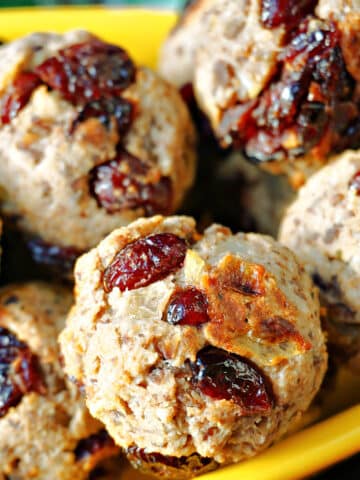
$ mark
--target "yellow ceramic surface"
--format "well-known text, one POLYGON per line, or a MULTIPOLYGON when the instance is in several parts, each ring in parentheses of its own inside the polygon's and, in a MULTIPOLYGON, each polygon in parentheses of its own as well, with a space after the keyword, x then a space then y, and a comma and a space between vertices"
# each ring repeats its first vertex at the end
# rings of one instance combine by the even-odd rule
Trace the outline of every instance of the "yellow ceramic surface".
MULTIPOLYGON (((360 377, 355 378, 346 372, 340 372, 336 380, 321 397, 322 402, 305 416, 304 422, 309 423, 317 419, 317 423, 294 434, 251 460, 199 477, 203 480, 286 480, 303 478, 355 453, 360 451, 360 377)), ((0 38, 10 40, 34 31, 51 31, 62 32, 74 28, 82 28, 92 31, 107 40, 124 46, 137 62, 155 67, 157 54, 161 42, 175 21, 175 13, 158 10, 129 9, 98 7, 63 7, 59 8, 4 9, 0 11, 0 38)), ((129 468, 125 468, 120 480, 141 480, 146 478, 129 468)))
POLYGON ((176 14, 168 11, 156 10, 110 8, 98 6, 100 7, 76 7, 18 8, 0 9, 0 39, 11 40, 28 33, 39 31, 46 31, 63 32, 70 29, 81 28, 89 30, 106 40, 123 45, 137 62, 155 68, 158 48, 169 30, 176 20, 176 14))

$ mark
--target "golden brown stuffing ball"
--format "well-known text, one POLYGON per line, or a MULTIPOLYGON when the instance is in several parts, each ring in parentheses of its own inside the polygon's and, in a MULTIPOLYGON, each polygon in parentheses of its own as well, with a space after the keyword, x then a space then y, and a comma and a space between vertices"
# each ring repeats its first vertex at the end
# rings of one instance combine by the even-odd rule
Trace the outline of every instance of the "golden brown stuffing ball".
POLYGON ((152 466, 168 478, 188 478, 201 470, 244 459, 257 454, 282 436, 307 408, 320 386, 327 365, 327 356, 320 324, 318 297, 310 279, 291 252, 269 237, 253 234, 232 234, 230 229, 214 224, 201 235, 196 231, 194 220, 189 217, 156 217, 140 219, 126 227, 115 230, 94 249, 80 258, 76 266, 76 302, 69 314, 67 325, 60 338, 67 373, 84 385, 88 407, 94 416, 103 422, 116 443, 125 449, 134 465, 152 472, 152 466))
POLYGON ((77 387, 65 378, 60 363, 57 337, 64 325, 66 314, 72 302, 72 296, 67 289, 39 283, 6 286, 0 289, 0 477, 9 480, 87 480, 89 473, 103 460, 120 452, 99 422, 91 417, 79 392, 77 387))
POLYGON ((358 147, 360 143, 358 83, 360 79, 360 4, 356 1, 335 0, 330 2, 321 0, 274 2, 262 0, 198 0, 190 4, 176 27, 164 44, 159 71, 168 79, 178 85, 179 80, 193 82, 198 103, 210 120, 215 133, 224 145, 232 145, 244 152, 247 157, 274 173, 286 173, 295 187, 299 187, 307 177, 324 164, 332 153, 358 147))
POLYGON ((136 66, 124 50, 117 46, 105 43, 90 33, 83 31, 72 31, 62 35, 43 33, 30 35, 0 47, 0 193, 0 210, 15 222, 17 228, 52 246, 61 248, 75 255, 95 245, 107 234, 120 225, 124 225, 141 216, 174 212, 180 205, 185 193, 192 183, 195 169, 195 132, 186 107, 176 89, 147 68, 136 66))
POLYGON ((324 325, 328 333, 331 351, 356 371, 360 372, 360 242, 360 151, 347 151, 337 157, 328 165, 315 174, 311 178, 299 192, 298 197, 287 211, 282 223, 279 237, 280 241, 297 253, 320 290, 320 298, 326 310, 324 325))

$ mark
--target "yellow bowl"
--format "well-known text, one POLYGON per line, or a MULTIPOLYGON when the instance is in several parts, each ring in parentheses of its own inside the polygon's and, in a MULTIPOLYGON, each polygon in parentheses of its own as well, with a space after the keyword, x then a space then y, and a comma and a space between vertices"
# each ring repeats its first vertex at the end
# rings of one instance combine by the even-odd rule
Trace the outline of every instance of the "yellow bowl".
MULTIPOLYGON (((348 372, 342 371, 338 376, 335 384, 323 397, 323 404, 305 418, 312 420, 315 416, 318 420, 316 424, 290 436, 253 459, 198 477, 205 480, 286 480, 303 478, 360 451, 360 377, 352 377, 348 372)), ((0 37, 6 41, 36 31, 51 31, 62 32, 75 28, 82 28, 92 31, 106 40, 124 46, 137 62, 152 67, 156 66, 157 53, 161 43, 176 20, 176 16, 173 12, 157 10, 110 8, 102 7, 52 7, 48 8, 21 8, 0 10, 0 37)), ((130 468, 125 467, 119 480, 138 480, 146 478, 130 468)))

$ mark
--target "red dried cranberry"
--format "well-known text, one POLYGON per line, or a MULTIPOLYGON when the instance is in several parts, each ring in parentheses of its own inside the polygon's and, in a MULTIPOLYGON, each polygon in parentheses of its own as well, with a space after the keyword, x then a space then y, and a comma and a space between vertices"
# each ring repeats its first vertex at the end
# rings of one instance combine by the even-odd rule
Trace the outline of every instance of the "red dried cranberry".
POLYGON ((353 177, 350 182, 349 185, 350 189, 358 196, 360 195, 360 171, 358 171, 353 177))
POLYGON ((144 473, 157 475, 162 478, 191 478, 194 474, 199 475, 217 467, 217 463, 210 458, 202 457, 196 453, 189 456, 176 457, 172 456, 167 456, 154 452, 148 453, 143 449, 136 446, 131 446, 126 451, 127 459, 131 462, 132 466, 143 471, 144 473))
POLYGON ((275 28, 282 24, 288 29, 297 24, 308 14, 313 12, 319 0, 262 0, 261 11, 261 19, 264 25, 269 28, 275 28))
POLYGON ((96 455, 102 450, 109 449, 117 449, 113 440, 109 435, 106 430, 102 430, 86 438, 79 441, 74 451, 75 455, 76 461, 80 461, 85 459, 88 457, 96 455))
POLYGON ((55 271, 61 273, 66 273, 72 271, 77 258, 84 252, 74 247, 62 247, 48 243, 40 239, 32 239, 26 243, 32 258, 35 263, 46 266, 55 271))
POLYGON ((41 83, 40 79, 36 74, 29 72, 19 73, 3 100, 1 114, 1 120, 3 124, 8 124, 28 102, 33 92, 41 83))
POLYGON ((119 252, 104 273, 103 282, 105 291, 109 293, 115 286, 122 291, 140 288, 162 279, 179 269, 183 264, 187 248, 184 240, 174 234, 168 233, 161 233, 148 236, 137 240, 129 244, 119 252))
POLYGON ((117 96, 135 80, 135 68, 133 63, 126 52, 119 47, 95 39, 86 42, 70 46, 59 51, 57 56, 49 58, 35 69, 41 80, 53 89, 59 91, 66 99, 75 104, 83 104, 91 101, 98 100, 102 97, 117 96))
POLYGON ((146 216, 150 216, 157 213, 166 214, 171 211, 172 199, 172 184, 170 178, 165 176, 160 176, 154 183, 154 179, 148 179, 151 167, 124 150, 120 150, 115 158, 96 167, 90 172, 90 190, 96 199, 99 206, 105 208, 108 213, 113 213, 128 209, 143 208, 146 216))
POLYGON ((36 356, 32 354, 26 343, 20 341, 7 329, 0 327, 0 417, 5 416, 9 408, 18 405, 23 395, 29 392, 37 392, 41 394, 45 393, 45 387, 40 372, 36 356))
POLYGON ((278 57, 278 70, 267 87, 257 99, 235 107, 224 114, 222 122, 222 136, 230 133, 233 137, 235 145, 244 149, 247 156, 261 162, 294 158, 313 150, 314 156, 325 156, 332 150, 345 147, 355 147, 360 137, 358 128, 354 128, 354 123, 359 116, 359 108, 353 99, 354 93, 354 81, 347 72, 340 47, 340 35, 334 24, 322 21, 309 16, 297 28, 291 41, 278 57))
POLYGON ((205 295, 194 287, 187 287, 189 288, 177 290, 171 297, 167 307, 166 318, 167 322, 173 325, 187 325, 198 326, 209 321, 210 321, 207 311, 208 302, 205 295))
POLYGON ((186 83, 180 88, 179 92, 184 101, 189 107, 189 108, 195 105, 196 105, 196 101, 193 87, 192 83, 186 83))
POLYGON ((193 376, 193 381, 204 394, 216 399, 222 399, 231 400, 240 405, 246 414, 265 413, 272 408, 274 401, 272 392, 268 382, 263 373, 251 362, 248 359, 215 347, 209 346, 198 352, 196 363, 192 364, 193 376))
POLYGON ((103 98, 88 103, 84 106, 75 120, 71 128, 71 133, 75 130, 78 124, 90 118, 98 118, 100 122, 109 128, 112 117, 116 122, 118 132, 122 135, 126 133, 132 122, 134 115, 134 105, 129 101, 120 97, 113 97, 111 98, 103 98))

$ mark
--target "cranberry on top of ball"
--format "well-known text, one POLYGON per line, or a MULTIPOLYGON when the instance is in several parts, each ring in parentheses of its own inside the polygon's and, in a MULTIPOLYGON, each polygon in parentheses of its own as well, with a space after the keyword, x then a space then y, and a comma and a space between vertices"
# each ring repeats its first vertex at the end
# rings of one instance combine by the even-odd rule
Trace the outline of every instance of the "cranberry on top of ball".
POLYGON ((306 409, 319 387, 326 367, 326 351, 320 324, 318 299, 312 283, 292 253, 269 237, 253 234, 233 233, 222 225, 212 225, 202 234, 197 233, 193 218, 157 216, 138 220, 113 232, 96 247, 78 260, 75 271, 77 298, 60 339, 67 372, 83 383, 91 413, 103 422, 116 443, 129 450, 131 461, 141 469, 165 471, 182 466, 169 460, 173 457, 183 458, 186 467, 202 468, 204 458, 222 464, 246 458, 249 454, 243 443, 254 437, 253 454, 260 451, 289 429, 293 419, 306 409), (296 395, 300 383, 303 395, 296 395), (191 462, 192 455, 196 455, 197 462, 191 462), (140 451, 152 456, 145 458, 140 451))
POLYGON ((188 111, 178 91, 148 68, 136 65, 124 49, 116 45, 110 44, 85 31, 73 31, 60 35, 47 33, 33 34, 0 47, 0 57, 5 59, 0 70, 0 84, 2 91, 0 106, 0 188, 5 190, 4 201, 0 201, 0 210, 15 219, 15 228, 30 237, 61 251, 79 252, 88 250, 119 225, 125 225, 139 217, 171 213, 179 207, 186 192, 194 180, 195 166, 195 131, 188 111))

